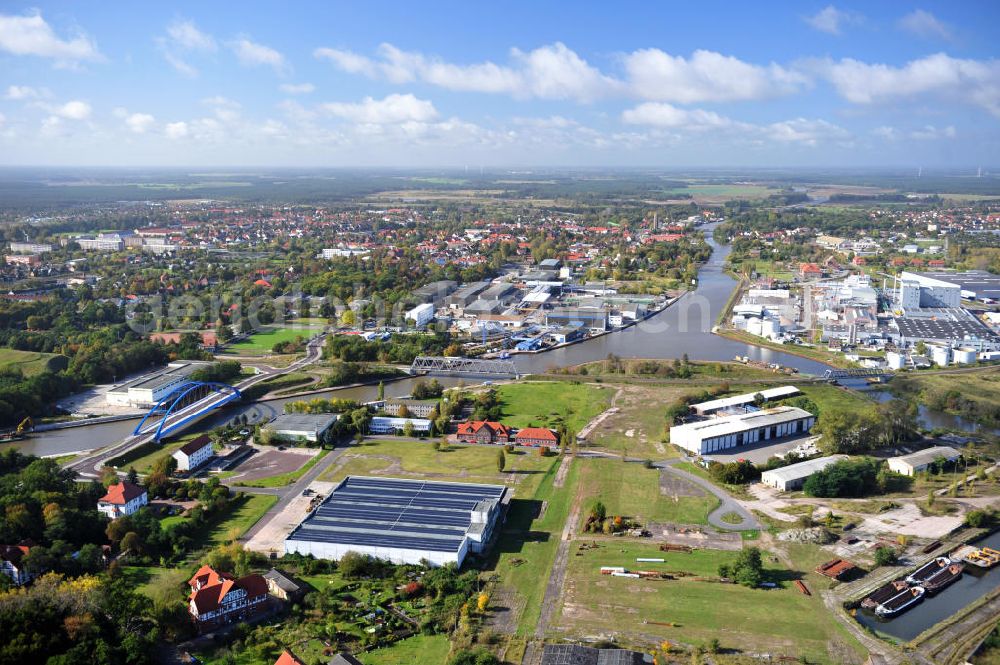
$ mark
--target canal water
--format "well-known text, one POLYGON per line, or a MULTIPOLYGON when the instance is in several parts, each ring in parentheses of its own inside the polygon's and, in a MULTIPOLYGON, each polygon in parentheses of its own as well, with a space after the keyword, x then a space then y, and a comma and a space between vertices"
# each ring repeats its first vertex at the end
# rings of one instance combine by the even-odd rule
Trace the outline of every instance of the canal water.
MULTIPOLYGON (((917 420, 921 427, 932 430, 936 429, 960 431, 972 434, 991 434, 1000 436, 1000 430, 988 427, 976 422, 951 413, 933 410, 923 404, 918 404, 917 420)), ((890 401, 895 398, 889 391, 885 390, 859 388, 876 401, 882 403, 890 401)))
MULTIPOLYGON (((922 602, 899 616, 884 619, 865 609, 857 609, 856 619, 865 626, 903 641, 909 641, 935 624, 951 616, 979 598, 1000 586, 1000 566, 985 570, 967 564, 961 578, 934 596, 926 596, 922 602)), ((1000 531, 972 545, 982 547, 1000 548, 1000 531)))

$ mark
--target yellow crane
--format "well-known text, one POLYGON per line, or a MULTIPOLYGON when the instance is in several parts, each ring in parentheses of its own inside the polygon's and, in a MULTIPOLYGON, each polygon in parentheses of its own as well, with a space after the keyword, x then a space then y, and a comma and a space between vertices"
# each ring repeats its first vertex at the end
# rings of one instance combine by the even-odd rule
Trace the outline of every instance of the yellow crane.
POLYGON ((33 430, 33 420, 29 417, 25 417, 19 424, 16 429, 16 435, 22 435, 27 432, 33 430))

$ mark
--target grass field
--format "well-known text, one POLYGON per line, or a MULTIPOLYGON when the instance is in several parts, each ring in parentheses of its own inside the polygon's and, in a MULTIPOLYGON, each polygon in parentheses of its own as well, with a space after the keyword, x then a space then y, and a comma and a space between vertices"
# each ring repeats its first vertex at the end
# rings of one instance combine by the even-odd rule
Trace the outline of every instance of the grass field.
POLYGON ((307 338, 320 331, 321 327, 286 327, 275 326, 267 327, 245 339, 230 345, 226 350, 233 354, 256 353, 270 353, 275 344, 293 341, 297 337, 307 338))
POLYGON ((766 578, 780 585, 777 589, 765 590, 707 581, 716 577, 719 564, 731 561, 736 553, 711 550, 696 550, 691 553, 665 553, 650 545, 617 541, 602 545, 596 550, 580 550, 577 543, 571 545, 564 602, 556 618, 559 626, 579 634, 595 634, 607 628, 608 617, 616 617, 615 630, 621 639, 651 635, 676 643, 705 645, 715 637, 724 648, 806 658, 809 663, 842 663, 846 654, 859 655, 859 647, 827 612, 818 593, 807 597, 797 591, 793 583, 800 573, 787 569, 765 553, 766 578), (702 582, 687 576, 665 581, 601 576, 600 566, 621 566, 635 570, 641 565, 642 569, 684 574, 707 579, 702 582), (666 562, 637 564, 636 557, 663 557, 666 562))
POLYGON ((653 521, 683 524, 707 524, 707 515, 719 505, 718 499, 713 495, 702 493, 698 496, 665 496, 659 491, 660 470, 648 469, 637 463, 626 463, 619 460, 594 458, 586 459, 581 458, 575 463, 579 466, 580 482, 584 498, 579 527, 583 525, 587 512, 592 504, 599 500, 606 506, 608 515, 620 515, 633 518, 642 523, 653 521))
POLYGON ((579 460, 575 460, 566 475, 562 487, 555 487, 558 466, 551 467, 532 495, 513 501, 496 547, 497 557, 495 568, 504 585, 513 588, 525 605, 517 623, 517 635, 524 636, 532 634, 538 622, 546 587, 556 555, 563 528, 567 520, 571 504, 577 488, 579 460))
POLYGON ((505 454, 506 463, 504 472, 497 472, 497 458, 500 447, 480 446, 450 446, 447 450, 435 451, 431 442, 419 442, 387 439, 383 440, 368 440, 345 451, 337 463, 319 478, 325 481, 338 481, 349 475, 385 474, 395 476, 478 483, 516 484, 515 495, 520 496, 531 496, 547 471, 559 463, 559 457, 540 457, 536 454, 520 451, 514 454, 505 454))
POLYGON ((446 635, 418 635, 413 637, 400 641, 388 647, 378 649, 358 655, 358 659, 365 665, 397 665, 401 663, 419 663, 427 665, 444 665, 450 649, 450 644, 446 635))
POLYGON ((15 368, 20 369, 24 376, 29 376, 40 373, 45 370, 56 371, 61 361, 55 359, 65 357, 59 355, 2 348, 0 352, 0 369, 15 368))
POLYGON ((498 386, 497 391, 502 403, 505 424, 515 427, 539 426, 556 428, 562 421, 578 432, 594 417, 606 409, 615 389, 596 385, 566 382, 518 382, 498 386))
POLYGON ((229 512, 212 522, 193 538, 194 542, 194 548, 207 547, 212 548, 229 542, 241 536, 255 524, 279 499, 276 495, 245 495, 241 498, 235 498, 229 512))
POLYGON ((589 435, 586 446, 617 452, 627 456, 652 459, 661 459, 677 456, 676 449, 662 442, 665 432, 664 406, 688 392, 686 388, 678 386, 634 385, 624 385, 611 388, 620 391, 614 403, 619 411, 605 419, 589 435))

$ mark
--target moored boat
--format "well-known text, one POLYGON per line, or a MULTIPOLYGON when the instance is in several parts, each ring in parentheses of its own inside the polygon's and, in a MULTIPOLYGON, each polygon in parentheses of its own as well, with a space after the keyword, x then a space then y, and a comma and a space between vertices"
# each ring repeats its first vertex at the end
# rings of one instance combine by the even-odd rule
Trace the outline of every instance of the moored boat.
POLYGON ((929 576, 922 585, 929 593, 934 594, 956 581, 962 576, 964 569, 964 565, 959 563, 954 563, 929 576))
POLYGON ((922 586, 916 586, 908 588, 882 603, 875 609, 875 613, 879 616, 885 617, 894 616, 903 612, 922 601, 927 591, 922 586))
POLYGON ((861 604, 863 608, 874 610, 883 602, 896 595, 908 588, 908 584, 903 580, 895 580, 877 589, 863 599, 861 604))
POLYGON ((906 577, 906 581, 912 585, 922 585, 924 581, 941 570, 946 568, 953 562, 947 557, 937 557, 921 566, 906 577))

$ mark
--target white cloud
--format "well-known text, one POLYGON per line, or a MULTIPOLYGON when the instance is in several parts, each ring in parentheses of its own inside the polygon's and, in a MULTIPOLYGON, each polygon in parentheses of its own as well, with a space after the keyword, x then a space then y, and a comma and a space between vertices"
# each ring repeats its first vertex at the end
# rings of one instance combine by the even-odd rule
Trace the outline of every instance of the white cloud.
POLYGON ((916 9, 900 19, 898 23, 900 28, 915 35, 925 38, 932 38, 951 39, 953 35, 951 27, 937 18, 931 13, 922 9, 916 9))
POLYGON ((53 115, 63 118, 73 120, 86 120, 90 115, 92 110, 90 105, 84 101, 74 100, 61 105, 50 108, 53 115))
POLYGON ((936 95, 945 100, 961 100, 984 108, 996 116, 1000 116, 1000 60, 977 60, 953 58, 942 52, 912 61, 900 67, 884 64, 871 64, 852 59, 820 62, 817 68, 834 86, 842 97, 855 104, 874 104, 923 95, 936 95))
POLYGON ((457 64, 417 52, 404 51, 390 44, 381 44, 374 59, 351 51, 328 48, 315 49, 314 56, 328 61, 343 71, 401 84, 419 81, 451 90, 507 94, 517 98, 571 99, 582 103, 612 96, 628 96, 644 99, 682 103, 757 99, 792 93, 810 82, 805 74, 775 64, 757 65, 712 51, 697 50, 688 58, 672 55, 658 49, 642 49, 621 56, 626 75, 625 80, 603 73, 561 42, 525 52, 515 48, 510 51, 510 63, 503 65, 488 61, 470 64, 457 64))
POLYGON ((754 65, 713 51, 697 50, 688 58, 671 55, 658 49, 641 49, 625 56, 624 63, 632 91, 638 98, 684 103, 759 99, 791 93, 808 82, 804 75, 773 63, 767 66, 754 65))
POLYGON ((152 115, 144 113, 134 113, 127 116, 125 123, 131 132, 141 134, 146 132, 152 128, 155 124, 155 119, 152 115))
POLYGON ((202 31, 190 20, 176 20, 168 25, 166 31, 168 36, 173 43, 185 49, 203 51, 214 51, 218 48, 215 39, 210 35, 202 31))
POLYGON ((853 13, 841 10, 832 5, 828 5, 816 14, 803 19, 808 25, 819 31, 834 35, 841 35, 842 27, 846 24, 860 19, 853 13))
POLYGON ((951 139, 957 137, 957 132, 954 126, 950 125, 942 128, 938 128, 932 125, 927 125, 922 128, 910 132, 909 137, 916 140, 935 140, 945 138, 951 139))
POLYGON ((382 78, 398 84, 419 81, 452 90, 508 94, 518 97, 534 97, 590 101, 603 96, 622 84, 614 79, 603 74, 562 43, 556 43, 525 52, 515 48, 511 50, 512 65, 499 65, 489 61, 464 65, 449 63, 437 57, 402 50, 390 44, 382 44, 378 50, 379 58, 375 59, 349 51, 329 48, 320 48, 313 51, 316 58, 328 60, 343 71, 373 78, 382 78))
POLYGON ((682 109, 666 103, 647 102, 622 112, 622 121, 628 124, 642 125, 675 132, 679 135, 687 134, 724 133, 735 139, 768 140, 774 142, 814 146, 821 142, 849 138, 849 133, 841 127, 820 119, 814 120, 799 118, 762 125, 733 120, 714 112, 701 109, 682 109))
POLYGON ((255 66, 262 65, 272 67, 277 73, 282 74, 288 72, 289 66, 284 56, 278 51, 270 47, 252 41, 247 38, 243 37, 233 41, 228 44, 241 63, 247 66, 255 66))
POLYGON ((871 133, 875 136, 890 141, 895 141, 901 138, 900 133, 897 129, 891 126, 880 126, 873 129, 871 133))
POLYGON ((283 84, 279 86, 279 89, 286 94, 306 94, 314 92, 316 88, 313 84, 306 82, 308 83, 294 84, 283 84))
POLYGON ((322 109, 329 114, 358 123, 369 124, 394 124, 410 122, 427 123, 439 115, 430 101, 418 99, 413 94, 390 94, 380 101, 366 96, 360 103, 350 103, 336 102, 323 104, 322 109))
POLYGON ((220 95, 202 99, 202 103, 211 108, 215 117, 222 122, 231 123, 238 119, 240 115, 241 105, 237 102, 220 95))
POLYGON ((39 13, 23 15, 10 15, 0 14, 0 50, 16 55, 29 55, 53 59, 60 65, 73 65, 83 61, 97 61, 103 59, 96 45, 89 37, 80 33, 68 39, 61 39, 39 13))
POLYGON ((191 78, 198 76, 198 70, 178 53, 187 53, 191 54, 213 52, 217 50, 216 40, 210 35, 202 31, 191 21, 178 19, 169 24, 166 29, 166 36, 158 37, 156 41, 166 61, 180 73, 191 78))
POLYGON ((714 112, 697 109, 682 109, 667 103, 646 102, 632 109, 625 110, 622 114, 622 119, 625 123, 658 127, 697 130, 727 127, 733 126, 733 121, 714 112))
POLYGON ((179 121, 166 124, 164 132, 165 131, 167 138, 174 140, 182 138, 188 135, 188 127, 187 122, 179 121))
POLYGON ((845 139, 849 137, 849 133, 840 127, 821 119, 814 120, 803 118, 798 118, 769 124, 763 128, 764 134, 773 141, 787 143, 797 143, 815 147, 820 141, 840 139, 845 139))
POLYGON ((41 88, 36 88, 28 86, 9 85, 5 94, 4 98, 8 100, 18 101, 22 101, 40 99, 49 97, 51 94, 47 89, 41 88))

